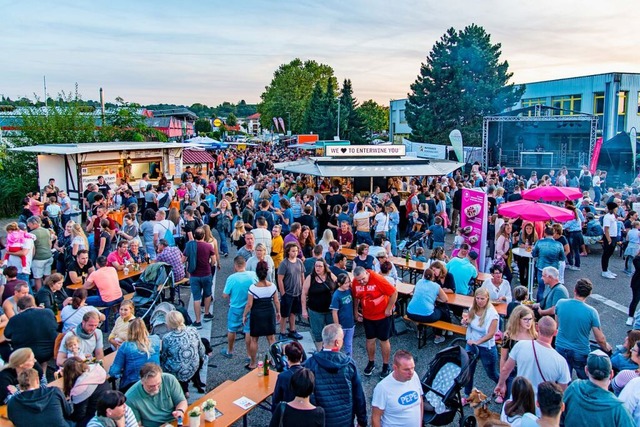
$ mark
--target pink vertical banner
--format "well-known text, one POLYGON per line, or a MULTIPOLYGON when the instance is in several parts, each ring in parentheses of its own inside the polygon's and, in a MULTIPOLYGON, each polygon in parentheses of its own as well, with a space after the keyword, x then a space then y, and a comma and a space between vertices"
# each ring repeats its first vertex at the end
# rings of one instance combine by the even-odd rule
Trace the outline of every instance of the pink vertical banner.
POLYGON ((487 234, 488 214, 486 193, 480 190, 470 189, 463 188, 462 191, 462 198, 460 218, 460 225, 465 242, 469 244, 470 248, 478 254, 478 268, 480 272, 484 271, 487 242, 487 234))
POLYGON ((286 132, 284 121, 282 117, 279 117, 278 120, 280 124, 283 134, 284 133, 286 132))
POLYGON ((596 144, 595 142, 593 157, 592 157, 590 165, 589 170, 592 175, 594 174, 597 168, 597 166, 603 142, 603 139, 604 138, 600 137, 596 139, 596 144))
POLYGON ((279 126, 278 119, 275 117, 273 117, 273 121, 275 125, 276 129, 276 131, 279 131, 279 126))

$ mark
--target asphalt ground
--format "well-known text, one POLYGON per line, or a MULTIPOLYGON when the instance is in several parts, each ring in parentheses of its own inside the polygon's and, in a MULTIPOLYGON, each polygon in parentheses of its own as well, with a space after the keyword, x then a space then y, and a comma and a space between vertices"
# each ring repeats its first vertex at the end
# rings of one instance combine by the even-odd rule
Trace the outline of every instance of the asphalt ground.
MULTIPOLYGON (((571 295, 576 280, 587 277, 594 283, 594 295, 586 301, 600 313, 602 329, 611 345, 622 344, 629 328, 624 325, 627 317, 626 308, 631 298, 630 277, 623 273, 624 263, 617 250, 610 262, 610 269, 619 276, 614 281, 600 277, 600 260, 601 248, 594 248, 592 254, 582 258, 581 271, 566 270, 565 281, 571 295)), ((227 276, 233 272, 233 261, 236 251, 232 248, 227 258, 222 258, 222 267, 217 276, 215 291, 214 318, 211 324, 211 341, 214 351, 209 363, 216 365, 207 369, 207 389, 212 389, 228 379, 235 380, 248 373, 244 368, 246 355, 244 349, 244 342, 241 338, 236 344, 233 358, 227 359, 218 352, 226 346, 226 323, 227 307, 221 296, 227 276)), ((437 352, 447 347, 454 337, 448 337, 444 344, 434 344, 431 339, 424 348, 418 349, 415 331, 410 331, 402 335, 391 337, 392 352, 399 349, 407 350, 414 355, 417 373, 421 378, 425 373, 428 365, 437 352)), ((353 356, 360 371, 367 402, 368 417, 371 413, 370 405, 374 387, 380 380, 378 375, 381 367, 381 357, 378 349, 376 356, 376 370, 372 376, 366 377, 361 373, 367 362, 364 333, 362 325, 358 324, 355 331, 353 356)), ((487 377, 480 363, 476 371, 474 385, 488 395, 492 393, 495 384, 487 377)), ((248 416, 248 426, 267 426, 270 420, 270 413, 257 407, 248 416)), ((261 338, 259 344, 259 353, 263 354, 268 351, 266 339, 261 338)), ((501 409, 501 405, 492 404, 490 408, 498 413, 501 409)), ((302 332, 309 331, 308 327, 299 325, 298 330, 302 332)), ((464 414, 472 414, 472 410, 467 407, 464 414)), ((190 402, 199 396, 193 392, 190 402)), ((447 235, 449 246, 453 235, 447 235)), ((514 287, 519 279, 514 279, 514 287)), ((182 294, 187 297, 185 289, 182 294)))

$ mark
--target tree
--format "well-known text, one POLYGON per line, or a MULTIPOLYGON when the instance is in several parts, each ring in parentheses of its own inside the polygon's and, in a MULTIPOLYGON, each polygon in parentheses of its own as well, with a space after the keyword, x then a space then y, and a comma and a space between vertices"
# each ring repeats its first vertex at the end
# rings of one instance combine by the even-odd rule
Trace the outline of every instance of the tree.
POLYGON ((351 141, 352 144, 361 145, 366 143, 365 134, 366 132, 363 120, 358 111, 358 102, 353 96, 352 84, 350 79, 345 79, 343 83, 340 99, 340 118, 341 138, 351 141))
POLYGON ((213 130, 212 125, 209 119, 203 118, 199 118, 194 124, 194 128, 197 133, 198 134, 210 132, 213 130))
POLYGON ((490 35, 481 27, 473 24, 460 31, 450 28, 433 47, 427 58, 426 63, 421 64, 420 73, 411 88, 406 107, 406 119, 412 130, 412 139, 442 144, 449 144, 448 135, 451 130, 458 129, 462 132, 466 145, 477 146, 481 145, 481 136, 482 122, 484 116, 496 114, 516 103, 524 92, 524 87, 516 87, 508 82, 513 73, 508 72, 508 61, 500 62, 501 44, 491 44, 490 35))
POLYGON ((384 107, 372 100, 367 100, 358 107, 358 111, 364 123, 364 126, 371 139, 374 132, 377 133, 387 131, 389 127, 389 112, 388 107, 384 107))
POLYGON ((226 124, 228 126, 236 126, 238 123, 236 115, 233 113, 229 113, 228 117, 227 115, 226 124))
POLYGON ((309 104, 314 87, 317 82, 325 83, 328 79, 332 79, 334 88, 338 85, 333 73, 333 69, 329 66, 310 60, 304 62, 297 57, 289 63, 281 65, 275 72, 272 80, 261 95, 261 101, 258 105, 258 111, 261 115, 261 123, 264 128, 270 128, 274 117, 286 117, 289 112, 291 119, 291 129, 293 133, 300 133, 306 125, 306 111, 309 104))
POLYGON ((324 94, 320 82, 316 82, 307 108, 305 112, 304 120, 303 131, 308 133, 312 132, 318 134, 322 126, 322 117, 324 116, 323 109, 324 103, 323 98, 324 94))

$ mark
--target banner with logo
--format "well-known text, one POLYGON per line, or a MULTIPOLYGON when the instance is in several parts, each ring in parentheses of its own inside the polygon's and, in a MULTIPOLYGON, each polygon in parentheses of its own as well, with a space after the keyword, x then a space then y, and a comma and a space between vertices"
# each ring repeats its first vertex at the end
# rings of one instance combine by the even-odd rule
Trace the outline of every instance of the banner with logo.
POLYGON ((275 117, 273 117, 273 121, 275 125, 276 131, 279 131, 279 126, 278 119, 275 117))
POLYGON ((453 149, 457 157, 457 162, 466 162, 463 154, 463 139, 461 133, 458 129, 455 129, 450 132, 449 137, 453 149))
POLYGON ((487 197, 485 192, 480 190, 462 188, 462 199, 460 217, 460 229, 464 238, 466 243, 469 244, 471 251, 475 251, 478 255, 477 263, 479 271, 484 271, 485 263, 485 255, 487 244, 487 230, 488 220, 487 197))
POLYGON ((282 117, 279 117, 278 120, 280 124, 283 134, 284 133, 286 128, 285 127, 284 121, 282 117))
POLYGON ((589 170, 592 175, 594 174, 597 168, 597 166, 603 142, 603 138, 599 136, 596 140, 596 142, 594 148, 593 157, 592 157, 589 170))

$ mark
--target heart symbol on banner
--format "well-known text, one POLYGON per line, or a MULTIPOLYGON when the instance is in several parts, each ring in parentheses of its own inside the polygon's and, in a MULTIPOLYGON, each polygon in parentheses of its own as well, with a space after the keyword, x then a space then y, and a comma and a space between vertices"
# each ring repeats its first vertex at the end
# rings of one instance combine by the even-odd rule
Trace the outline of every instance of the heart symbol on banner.
POLYGON ((345 148, 341 148, 341 151, 343 154, 347 152, 347 149, 345 148))

